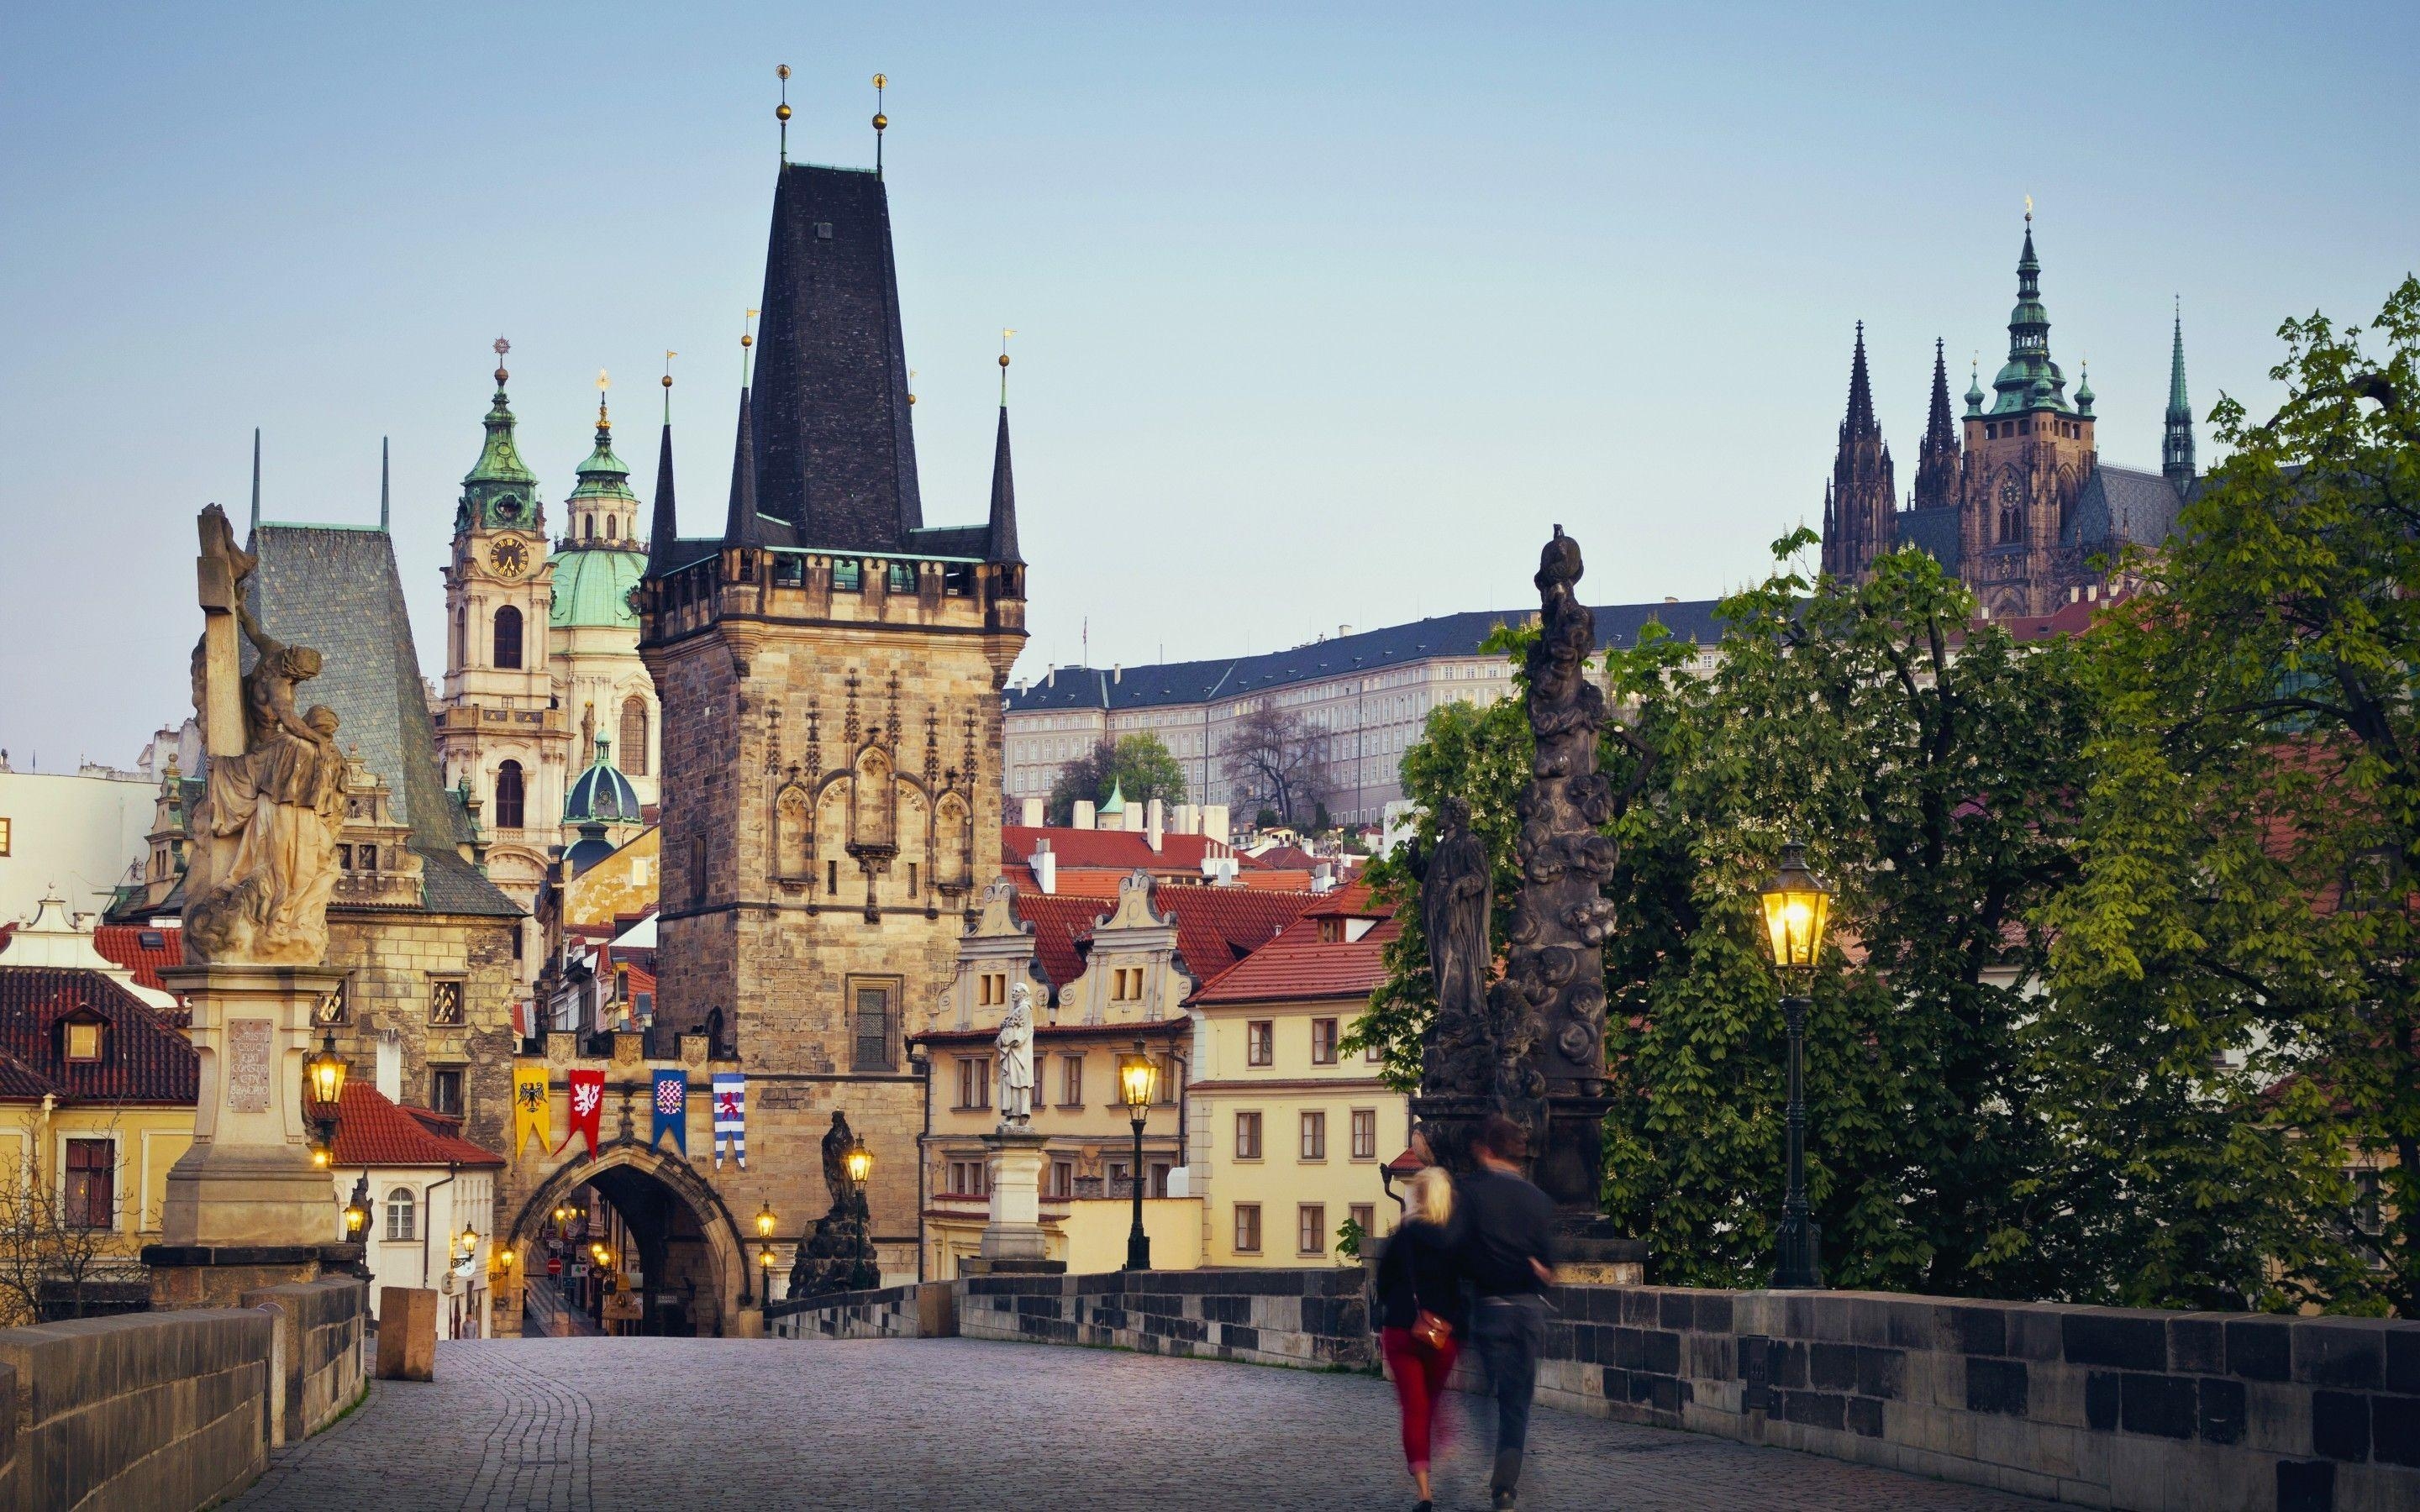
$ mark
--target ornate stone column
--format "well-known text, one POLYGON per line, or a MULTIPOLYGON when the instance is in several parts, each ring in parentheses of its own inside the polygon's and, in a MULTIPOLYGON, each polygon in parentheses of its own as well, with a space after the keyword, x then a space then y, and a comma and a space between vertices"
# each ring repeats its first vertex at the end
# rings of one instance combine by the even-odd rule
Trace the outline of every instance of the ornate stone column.
POLYGON ((967 1265, 975 1273, 1054 1273, 1065 1271, 1064 1262, 1047 1258, 1046 1234, 1040 1224, 1040 1176, 1047 1135, 1029 1130, 1004 1126, 984 1136, 989 1191, 988 1220, 980 1241, 979 1259, 967 1265))

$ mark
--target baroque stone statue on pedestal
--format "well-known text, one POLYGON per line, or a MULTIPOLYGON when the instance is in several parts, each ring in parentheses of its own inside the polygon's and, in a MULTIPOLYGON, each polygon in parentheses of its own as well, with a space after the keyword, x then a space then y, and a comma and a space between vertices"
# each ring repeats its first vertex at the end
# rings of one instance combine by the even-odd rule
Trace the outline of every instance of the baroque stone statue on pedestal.
POLYGON ((1020 980, 1012 987, 1010 1004, 996 1041, 997 1058, 996 1078, 1001 1127, 1021 1129, 1030 1126, 1034 1079, 1033 1028, 1030 987, 1020 980))

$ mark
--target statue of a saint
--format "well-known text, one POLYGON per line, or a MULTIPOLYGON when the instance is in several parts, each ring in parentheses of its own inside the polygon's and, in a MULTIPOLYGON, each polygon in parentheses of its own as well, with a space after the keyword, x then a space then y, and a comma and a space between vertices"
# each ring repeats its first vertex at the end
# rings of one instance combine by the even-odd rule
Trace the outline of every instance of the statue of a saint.
POLYGON ((856 1141, 844 1111, 834 1109, 830 1125, 821 1143, 823 1172, 831 1198, 831 1212, 845 1212, 851 1208, 852 1184, 846 1171, 845 1159, 856 1141))
POLYGON ((202 515, 204 637, 194 656, 196 703, 209 754, 207 786, 193 825, 202 843, 187 874, 184 939, 199 961, 308 965, 320 964, 326 951, 326 908, 335 882, 334 849, 343 816, 346 761, 336 742, 337 716, 323 704, 297 712, 296 688, 322 670, 318 651, 282 643, 263 631, 245 602, 242 590, 257 561, 235 548, 231 527, 214 504, 202 515), (237 652, 230 630, 239 626, 257 655, 252 671, 236 679, 237 652))
POLYGON ((1010 1004, 997 1039, 997 1088, 1001 1128, 1024 1128, 1030 1124, 1034 1081, 1033 1027, 1029 984, 1018 980, 1012 989, 1010 1004))
POLYGON ((1493 960, 1491 941, 1492 868, 1484 842, 1471 831, 1468 803, 1460 797, 1447 797, 1441 805, 1438 840, 1433 848, 1416 849, 1410 860, 1420 881, 1420 907, 1437 1009, 1425 1057, 1424 1088, 1434 1095, 1483 1095, 1492 1090, 1495 1059, 1488 1042, 1487 981, 1493 960))

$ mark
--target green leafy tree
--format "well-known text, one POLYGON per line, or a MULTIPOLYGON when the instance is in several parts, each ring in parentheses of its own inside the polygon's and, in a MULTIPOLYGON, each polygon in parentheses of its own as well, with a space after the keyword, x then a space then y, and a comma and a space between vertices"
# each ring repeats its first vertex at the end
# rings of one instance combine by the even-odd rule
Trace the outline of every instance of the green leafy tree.
MULTIPOLYGON (((1607 733, 1600 763, 1625 799, 1608 827, 1622 852, 1610 889, 1622 923, 1608 946, 1608 1212, 1650 1243, 1660 1281, 1753 1284, 1768 1273, 1781 1195, 1785 1051, 1776 979, 1760 948, 1755 891, 1788 837, 1803 837, 1836 887, 1836 951, 1814 981, 1808 1046, 1810 1187, 1833 1283, 1939 1292, 2222 1305, 2279 1302, 2263 1261, 2306 1211, 2313 1170, 2239 1079, 2216 1076, 2208 1046, 2146 1041, 2130 1005, 2075 985, 2074 1000, 2039 990, 2052 980, 2052 905, 2075 886, 2098 707, 2078 650, 2063 642, 2019 647, 1997 626, 1972 624, 1972 597, 1921 551, 1883 556, 1869 584, 1808 583, 1785 563, 1812 539, 1803 532, 1776 544, 1781 568, 1724 604, 1725 657, 1711 674, 1693 673, 1687 648, 1654 635, 1607 658, 1609 687, 1627 719, 1607 733), (2198 1224, 2164 1248, 2146 1241, 2150 1211, 2198 1224)), ((1513 799, 1528 776, 1528 734, 1518 704, 1438 710, 1404 767, 1407 795, 1430 808, 1447 792, 1465 795, 1497 863, 1498 929, 1512 888, 1513 799)), ((1354 1033, 1383 1049, 1389 1080, 1412 1087, 1433 1002, 1416 922, 1392 949, 1389 977, 1354 1033)), ((1399 856, 1374 869, 1386 895, 1407 900, 1416 890, 1399 856)))
MULTIPOLYGON (((2246 1054, 2266 1119, 2229 1131, 2273 1165, 2278 1150, 2338 1178, 2304 1193, 2301 1229, 2275 1242, 2280 1291, 2322 1293, 2339 1306, 2362 1306, 2367 1288, 2403 1316, 2420 1316, 2420 987, 2415 979, 2415 877, 2420 877, 2420 280, 2406 279, 2372 324, 2383 351, 2365 353, 2360 332, 2316 315, 2283 325, 2285 403, 2257 425, 2230 397, 2211 417, 2229 455, 2183 512, 2179 537, 2162 558, 2130 563, 2145 585, 2088 639, 2090 673, 2111 717, 2097 748, 2081 887, 2056 911, 2058 978, 2149 1027, 2164 1058, 2246 1054), (2356 1194, 2340 1172, 2357 1164, 2376 1171, 2393 1218, 2373 1241, 2349 1217, 2356 1194)), ((2138 1235, 2144 1243, 2193 1244, 2193 1214, 2175 1213, 2169 1233, 2138 1235)), ((2170 1158, 2111 1137, 2109 1157, 2170 1158)))
POLYGON ((1156 797, 1167 806, 1187 801, 1183 767, 1156 735, 1141 732, 1112 741, 1105 738, 1063 768, 1047 800, 1046 811, 1049 824, 1064 825, 1070 822, 1076 801, 1105 802, 1116 791, 1130 804, 1142 805, 1156 797))

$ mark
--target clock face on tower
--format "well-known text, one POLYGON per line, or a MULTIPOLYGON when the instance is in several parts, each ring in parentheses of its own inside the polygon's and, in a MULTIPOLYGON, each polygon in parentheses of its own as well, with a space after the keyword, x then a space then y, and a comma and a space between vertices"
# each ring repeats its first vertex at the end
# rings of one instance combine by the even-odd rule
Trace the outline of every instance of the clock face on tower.
POLYGON ((489 554, 490 566, 500 575, 507 579, 519 577, 527 566, 528 560, 526 548, 520 540, 508 538, 494 544, 489 554))

